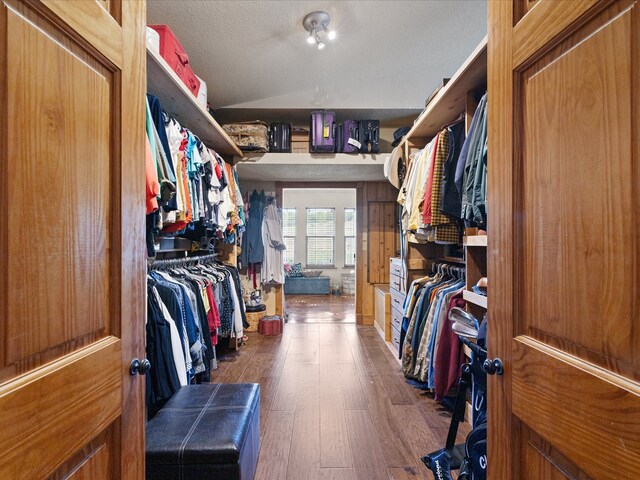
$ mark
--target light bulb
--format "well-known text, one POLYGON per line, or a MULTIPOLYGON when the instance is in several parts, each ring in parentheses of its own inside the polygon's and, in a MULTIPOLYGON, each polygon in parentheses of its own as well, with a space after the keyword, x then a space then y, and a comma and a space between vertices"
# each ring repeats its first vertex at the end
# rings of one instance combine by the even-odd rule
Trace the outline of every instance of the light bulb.
POLYGON ((307 40, 307 43, 311 45, 315 43, 315 39, 311 34, 309 37, 308 35, 306 42, 307 40))
POLYGON ((317 45, 317 47, 320 51, 321 50, 325 48, 325 44, 323 42, 319 42, 317 45))
POLYGON ((336 37, 336 31, 334 30, 330 30, 328 33, 328 39, 330 40, 334 40, 336 37))

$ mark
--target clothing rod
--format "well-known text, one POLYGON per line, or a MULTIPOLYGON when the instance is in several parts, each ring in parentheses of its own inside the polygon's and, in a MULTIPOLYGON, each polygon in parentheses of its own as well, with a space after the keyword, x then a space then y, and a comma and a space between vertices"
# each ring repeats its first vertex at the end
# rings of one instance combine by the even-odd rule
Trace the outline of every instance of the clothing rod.
POLYGON ((215 254, 210 254, 194 256, 182 258, 175 259, 157 260, 151 260, 148 267, 153 268, 158 266, 181 265, 192 263, 199 263, 202 261, 215 260, 219 255, 214 253, 215 254))

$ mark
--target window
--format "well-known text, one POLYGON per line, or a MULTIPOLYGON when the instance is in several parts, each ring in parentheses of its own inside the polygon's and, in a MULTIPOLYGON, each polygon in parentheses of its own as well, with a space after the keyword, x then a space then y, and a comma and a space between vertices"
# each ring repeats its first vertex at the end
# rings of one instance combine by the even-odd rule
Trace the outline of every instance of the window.
POLYGON ((283 232, 284 242, 286 246, 283 257, 285 263, 291 264, 295 263, 295 247, 296 225, 296 208, 283 208, 283 232))
POLYGON ((335 216, 335 209, 331 208, 308 208, 306 211, 307 215, 306 220, 307 250, 306 261, 307 267, 321 267, 334 266, 335 216))
POLYGON ((345 266, 355 266, 356 262, 356 210, 353 208, 345 208, 344 212, 345 224, 345 266))

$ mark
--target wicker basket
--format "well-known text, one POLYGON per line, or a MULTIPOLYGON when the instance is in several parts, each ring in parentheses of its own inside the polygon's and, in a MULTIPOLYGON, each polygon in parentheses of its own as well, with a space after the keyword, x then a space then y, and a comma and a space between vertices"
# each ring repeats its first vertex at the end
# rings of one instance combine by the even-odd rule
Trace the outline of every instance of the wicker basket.
POLYGON ((246 312, 246 318, 250 325, 249 327, 244 329, 244 331, 251 332, 258 332, 258 324, 261 318, 265 316, 266 312, 264 311, 259 312, 246 312))

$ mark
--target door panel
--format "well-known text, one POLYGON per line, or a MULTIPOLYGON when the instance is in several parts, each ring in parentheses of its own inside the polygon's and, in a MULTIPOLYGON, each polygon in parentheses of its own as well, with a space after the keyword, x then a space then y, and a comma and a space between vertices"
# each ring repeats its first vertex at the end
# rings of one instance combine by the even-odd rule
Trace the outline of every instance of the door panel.
POLYGON ((550 340, 557 346, 583 355, 587 351, 590 360, 604 366, 614 364, 631 376, 640 372, 633 373, 633 303, 640 293, 639 286, 633 286, 635 267, 631 261, 638 246, 634 240, 634 223, 622 212, 634 213, 634 185, 639 185, 633 174, 631 151, 632 131, 631 48, 621 48, 612 53, 613 45, 631 45, 631 10, 610 19, 608 11, 522 73, 522 89, 515 108, 516 114, 523 117, 522 179, 518 179, 524 222, 517 232, 524 256, 519 276, 522 282, 522 328, 519 333, 550 340))
POLYGON ((5 225, 0 231, 0 404, 0 478, 22 479, 53 478, 96 479, 121 478, 142 479, 144 474, 144 378, 130 376, 127 369, 133 357, 144 357, 145 286, 144 281, 144 107, 145 78, 144 45, 145 2, 129 2, 0 0, 0 126, 0 203, 5 206, 5 225))
POLYGON ((371 284, 375 284, 388 283, 390 278, 390 269, 389 258, 393 257, 395 253, 396 238, 395 236, 396 214, 396 204, 393 202, 368 202, 368 209, 369 214, 368 223, 368 236, 369 240, 368 257, 368 274, 367 281, 371 284))
POLYGON ((603 0, 572 0, 568 2, 561 2, 545 0, 530 4, 526 14, 516 22, 513 31, 513 68, 519 68, 525 61, 529 61, 546 48, 553 46, 551 42, 558 39, 561 33, 567 34, 567 28, 576 28, 580 24, 575 20, 584 20, 591 9, 602 8, 603 0))
POLYGON ((68 478, 70 480, 91 480, 97 478, 107 478, 109 467, 108 447, 101 445, 98 449, 90 453, 85 461, 74 470, 72 472, 68 478))
POLYGON ((124 58, 124 40, 118 14, 127 2, 120 1, 110 1, 108 9, 96 1, 76 1, 70 9, 68 0, 42 0, 38 1, 28 0, 36 8, 40 9, 72 36, 80 37, 92 46, 103 56, 115 65, 118 69, 122 69, 124 58), (101 28, 96 28, 97 24, 101 28))
POLYGON ((489 302, 489 355, 504 360, 505 376, 489 379, 489 479, 635 478, 640 459, 640 325, 637 314, 640 296, 640 222, 636 219, 640 206, 640 143, 638 137, 640 66, 640 14, 636 1, 538 1, 528 9, 519 2, 489 2, 489 158, 488 201, 493 207, 489 220, 488 271, 493 293, 489 302))
POLYGON ((121 352, 119 340, 111 337, 9 383, 0 389, 0 423, 3 427, 0 443, 0 449, 4 452, 0 464, 0 478, 39 478, 44 471, 50 473, 65 461, 68 452, 75 452, 101 432, 121 414, 121 352), (95 369, 96 364, 102 367, 98 374, 95 369))
POLYGON ((16 287, 8 299, 7 309, 23 321, 8 323, 5 337, 6 365, 28 362, 30 357, 64 345, 68 351, 84 345, 83 338, 90 335, 92 341, 109 334, 108 318, 117 319, 117 311, 109 312, 109 265, 110 207, 108 192, 111 174, 111 160, 119 161, 111 150, 110 118, 113 74, 94 60, 87 52, 41 17, 27 10, 22 14, 9 10, 6 22, 7 34, 13 45, 7 50, 8 91, 19 92, 19 97, 8 103, 8 137, 23 140, 8 143, 8 159, 22 159, 8 162, 7 174, 10 179, 21 179, 8 184, 8 202, 17 218, 29 219, 19 228, 10 228, 7 234, 9 252, 18 252, 26 246, 35 244, 46 250, 43 254, 19 258, 7 264, 8 284, 16 287), (38 138, 30 138, 29 131, 38 131, 38 138), (34 292, 32 286, 47 286, 34 292), (42 58, 34 63, 25 59, 42 58))
POLYGON ((547 442, 527 428, 525 425, 521 425, 521 441, 519 453, 521 459, 523 478, 529 479, 562 480, 572 479, 589 480, 591 479, 578 469, 547 442))
POLYGON ((640 396, 638 385, 605 369, 585 362, 580 358, 552 348, 545 344, 526 337, 520 337, 514 341, 512 362, 514 366, 512 383, 513 412, 516 417, 582 468, 584 472, 595 478, 627 478, 617 476, 621 472, 632 472, 640 462, 640 396))

